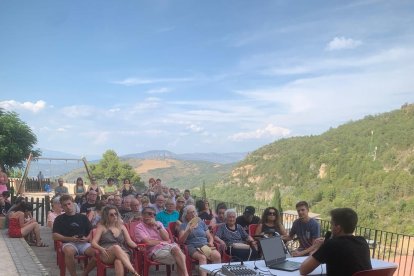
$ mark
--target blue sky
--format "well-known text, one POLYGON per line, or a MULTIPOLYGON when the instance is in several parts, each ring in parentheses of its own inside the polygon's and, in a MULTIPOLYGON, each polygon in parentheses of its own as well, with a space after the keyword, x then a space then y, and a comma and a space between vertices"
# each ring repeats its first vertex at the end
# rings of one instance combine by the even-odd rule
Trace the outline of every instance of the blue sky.
POLYGON ((86 156, 99 154, 113 148, 119 155, 157 149, 166 149, 177 153, 200 152, 248 152, 281 138, 317 134, 349 121, 396 109, 405 103, 414 103, 414 1, 408 1, 205 1, 0 1, 0 107, 17 112, 38 137, 38 147, 86 156))

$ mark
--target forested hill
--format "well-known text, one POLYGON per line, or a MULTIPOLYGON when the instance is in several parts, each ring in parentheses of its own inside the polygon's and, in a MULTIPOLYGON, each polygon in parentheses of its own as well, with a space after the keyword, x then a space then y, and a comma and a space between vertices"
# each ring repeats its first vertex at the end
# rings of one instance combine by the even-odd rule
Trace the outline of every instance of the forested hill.
POLYGON ((276 190, 280 189, 283 210, 292 209, 298 200, 306 200, 311 203, 313 212, 319 213, 327 219, 330 209, 337 207, 351 207, 356 209, 360 217, 360 225, 414 234, 414 105, 406 104, 398 110, 374 116, 368 116, 361 120, 347 123, 317 136, 298 137, 280 140, 254 151, 235 167, 230 177, 213 187, 208 187, 207 192, 209 197, 228 201, 249 203, 264 207, 269 204, 276 190))

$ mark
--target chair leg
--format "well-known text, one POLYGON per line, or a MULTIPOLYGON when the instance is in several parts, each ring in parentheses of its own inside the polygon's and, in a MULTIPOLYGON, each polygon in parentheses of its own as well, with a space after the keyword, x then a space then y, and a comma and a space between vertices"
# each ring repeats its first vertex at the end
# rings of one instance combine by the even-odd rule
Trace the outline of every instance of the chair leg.
POLYGON ((150 275, 149 274, 149 265, 148 265, 144 263, 144 271, 143 275, 146 276, 150 275))
POLYGON ((171 276, 171 265, 167 265, 166 268, 167 272, 167 276, 171 276))

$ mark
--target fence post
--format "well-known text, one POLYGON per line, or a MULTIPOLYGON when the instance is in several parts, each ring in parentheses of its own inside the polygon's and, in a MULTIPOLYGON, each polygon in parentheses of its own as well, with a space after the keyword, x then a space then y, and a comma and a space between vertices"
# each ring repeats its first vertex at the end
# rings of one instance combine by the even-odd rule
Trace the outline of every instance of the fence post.
POLYGON ((45 218, 45 200, 46 199, 42 198, 41 203, 41 212, 40 210, 41 218, 41 225, 44 226, 45 218))

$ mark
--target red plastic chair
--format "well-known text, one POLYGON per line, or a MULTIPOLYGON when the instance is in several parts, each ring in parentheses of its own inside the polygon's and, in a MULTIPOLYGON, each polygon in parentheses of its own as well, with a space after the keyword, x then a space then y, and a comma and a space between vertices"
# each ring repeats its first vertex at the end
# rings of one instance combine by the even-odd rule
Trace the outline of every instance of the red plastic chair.
POLYGON ((360 271, 353 274, 353 276, 393 276, 393 275, 397 268, 395 267, 390 268, 375 269, 360 271))
POLYGON ((178 243, 178 234, 176 230, 177 223, 175 222, 170 222, 167 229, 170 235, 170 239, 174 242, 178 243))
POLYGON ((255 234, 258 224, 250 224, 248 229, 249 229, 248 233, 251 237, 255 236, 255 234))
MULTIPOLYGON (((57 260, 60 271, 60 276, 65 276, 66 272, 66 268, 65 259, 64 253, 62 249, 63 243, 60 241, 56 241, 56 246, 57 260)), ((88 261, 90 257, 86 255, 76 255, 75 258, 79 262, 83 261, 84 263, 84 267, 86 267, 88 263, 88 261)))
MULTIPOLYGON (((166 265, 164 264, 160 263, 152 260, 150 256, 148 256, 147 249, 147 245, 143 243, 139 243, 135 238, 135 231, 136 225, 140 223, 141 222, 130 222, 127 228, 132 239, 138 246, 137 250, 135 250, 136 254, 134 254, 134 263, 137 267, 140 274, 144 276, 148 276, 149 274, 149 270, 151 266, 155 266, 166 265)), ((171 265, 167 265, 166 264, 167 275, 170 276, 171 274, 171 265)))

